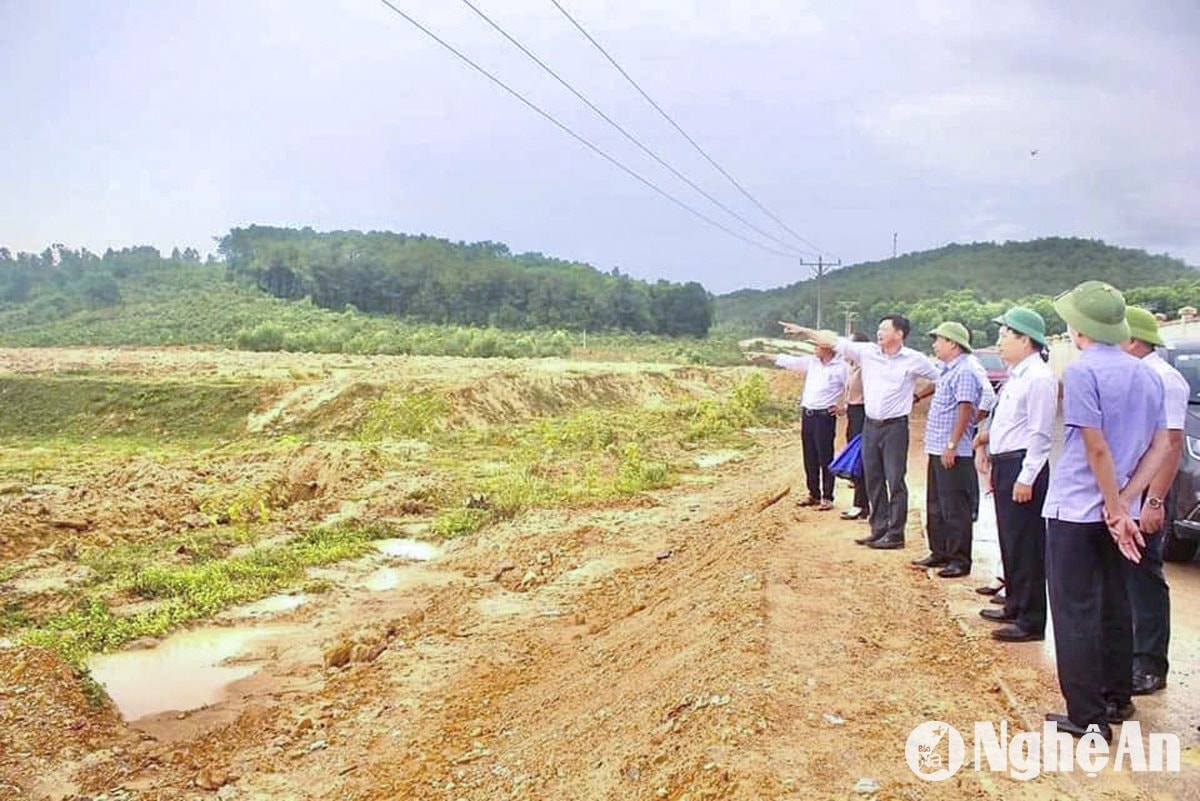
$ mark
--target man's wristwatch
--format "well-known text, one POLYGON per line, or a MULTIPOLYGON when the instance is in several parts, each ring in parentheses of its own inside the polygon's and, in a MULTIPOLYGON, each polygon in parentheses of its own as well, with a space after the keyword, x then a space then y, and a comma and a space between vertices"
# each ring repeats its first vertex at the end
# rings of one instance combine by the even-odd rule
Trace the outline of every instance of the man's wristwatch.
POLYGON ((1146 505, 1151 508, 1161 508, 1163 505, 1163 499, 1161 498, 1151 496, 1146 499, 1146 505))

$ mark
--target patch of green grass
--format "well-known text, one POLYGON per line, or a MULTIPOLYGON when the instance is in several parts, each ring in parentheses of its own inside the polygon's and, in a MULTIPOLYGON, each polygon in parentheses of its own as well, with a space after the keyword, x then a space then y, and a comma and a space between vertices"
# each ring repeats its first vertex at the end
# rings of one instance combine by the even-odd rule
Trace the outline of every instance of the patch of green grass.
POLYGON ((450 409, 447 399, 432 392, 420 392, 396 396, 387 396, 373 402, 359 427, 359 439, 366 441, 378 441, 385 438, 404 438, 428 436, 436 431, 440 422, 448 413, 450 409))
POLYGON ((86 441, 107 438, 157 444, 166 441, 215 441, 230 438, 259 403, 262 395, 261 387, 248 383, 211 383, 104 379, 64 376, 9 376, 0 377, 0 404, 7 410, 0 418, 0 438, 24 442, 50 441, 57 442, 86 441))
POLYGON ((473 533, 479 530, 489 518, 488 512, 484 510, 471 508, 463 506, 445 510, 437 517, 432 525, 432 530, 441 537, 451 539, 473 533))
POLYGON ((284 545, 256 548, 244 555, 230 558, 210 558, 177 565, 145 564, 133 570, 108 570, 111 578, 121 579, 112 585, 139 598, 158 601, 147 610, 126 616, 113 612, 106 597, 96 593, 84 599, 77 608, 28 628, 21 635, 25 642, 54 649, 75 665, 82 665, 89 654, 114 649, 136 638, 161 635, 172 629, 213 614, 232 605, 249 602, 304 583, 304 571, 307 567, 325 565, 362 556, 370 547, 370 541, 395 534, 386 526, 352 527, 351 526, 318 527, 284 545))

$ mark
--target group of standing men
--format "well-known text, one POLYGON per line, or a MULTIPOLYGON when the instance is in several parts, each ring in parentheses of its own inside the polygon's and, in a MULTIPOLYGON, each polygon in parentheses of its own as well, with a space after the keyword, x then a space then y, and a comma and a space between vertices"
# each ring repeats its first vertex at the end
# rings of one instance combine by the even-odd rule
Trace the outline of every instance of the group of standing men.
MULTIPOLYGON (((905 344, 911 325, 901 314, 880 318, 875 344, 783 322, 784 332, 813 340, 815 357, 778 356, 776 365, 806 372, 802 426, 810 505, 833 509, 833 433, 839 401, 853 372, 861 379, 863 469, 870 534, 856 541, 878 551, 904 548, 908 507, 906 477, 910 416, 921 377, 934 384, 925 430, 928 556, 912 563, 950 579, 971 573, 973 505, 980 476, 993 492, 1005 581, 1004 608, 982 610, 983 617, 1005 625, 992 633, 997 641, 1018 642, 1044 639, 1047 620, 1047 588, 1054 627, 1058 673, 1067 713, 1046 715, 1062 730, 1081 735, 1090 727, 1111 741, 1111 727, 1134 714, 1131 695, 1152 693, 1166 686, 1169 602, 1162 566, 1164 500, 1179 464, 1189 389, 1185 379, 1154 351, 1163 344, 1154 316, 1142 309, 1126 306, 1123 296, 1109 284, 1089 280, 1053 302, 1079 355, 1065 370, 1061 390, 1064 437, 1061 455, 1051 470, 1050 453, 1060 394, 1059 383, 1044 360, 1047 344, 1044 319, 1030 308, 1014 307, 999 318, 998 350, 1010 373, 997 398, 971 349, 969 330, 950 320, 929 331, 938 365, 905 344)), ((857 502, 852 516, 865 514, 857 502)))

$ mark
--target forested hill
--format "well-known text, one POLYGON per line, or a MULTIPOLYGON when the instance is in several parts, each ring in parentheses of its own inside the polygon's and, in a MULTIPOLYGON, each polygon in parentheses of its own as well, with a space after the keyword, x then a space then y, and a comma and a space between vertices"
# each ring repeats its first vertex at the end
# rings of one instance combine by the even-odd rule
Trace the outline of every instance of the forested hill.
MULTIPOLYGON (((965 295, 978 302, 1012 300, 1037 296, 1054 296, 1087 279, 1104 280, 1122 289, 1197 280, 1200 274, 1180 260, 1133 249, 1110 246, 1093 239, 1047 238, 1023 242, 950 245, 934 250, 906 254, 895 259, 853 265, 826 274, 823 284, 824 323, 836 327, 841 318, 837 301, 852 301, 860 319, 873 320, 891 311, 904 311, 922 301, 950 295, 959 299, 965 295)), ((811 279, 769 291, 743 290, 716 298, 716 314, 719 324, 756 331, 777 332, 776 320, 789 318, 808 323, 816 319, 816 281, 811 279)))
POLYGON ((231 230, 218 245, 232 275, 246 278, 276 297, 290 299, 309 297, 316 306, 339 310, 350 305, 363 312, 437 323, 508 328, 551 328, 571 330, 621 330, 670 335, 706 336, 712 321, 713 308, 710 296, 699 283, 643 282, 613 271, 605 274, 588 265, 549 258, 539 253, 512 254, 506 245, 497 242, 457 243, 422 235, 351 231, 317 232, 313 230, 253 226, 231 230))

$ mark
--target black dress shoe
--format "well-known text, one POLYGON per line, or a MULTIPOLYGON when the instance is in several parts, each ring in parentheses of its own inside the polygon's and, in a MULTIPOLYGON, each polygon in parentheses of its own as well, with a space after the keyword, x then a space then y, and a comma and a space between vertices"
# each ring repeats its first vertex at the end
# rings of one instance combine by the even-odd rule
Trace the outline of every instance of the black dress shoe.
POLYGON ((1132 686, 1132 695, 1148 695, 1159 691, 1166 687, 1166 677, 1152 673, 1142 673, 1133 675, 1132 686))
POLYGON ((867 547, 878 550, 887 550, 902 549, 906 546, 904 539, 900 538, 886 536, 868 543, 867 547))
POLYGON ((994 595, 989 598, 989 602, 993 604, 1000 605, 1006 605, 1007 601, 1006 593, 1001 592, 994 595))
POLYGON ((1106 703, 1106 719, 1110 724, 1121 723, 1133 717, 1137 710, 1131 699, 1123 704, 1119 704, 1110 701, 1106 703))
POLYGON ((984 608, 979 611, 979 615, 983 618, 993 622, 1004 623, 1015 623, 1015 617, 1007 614, 1003 609, 984 608))
MULTIPOLYGON (((1067 715, 1059 713, 1046 713, 1045 720, 1056 723, 1058 730, 1080 737, 1089 733, 1086 726, 1081 726, 1071 721, 1067 715)), ((1108 723, 1094 724, 1102 738, 1108 743, 1112 743, 1112 730, 1108 723)))
POLYGON ((867 536, 855 539, 855 543, 862 545, 868 545, 883 538, 883 535, 870 534, 867 536))
POLYGON ((820 499, 812 496, 809 496, 806 500, 795 503, 797 507, 814 507, 820 505, 820 499))
POLYGON ((1000 592, 1004 589, 1004 584, 1002 581, 998 586, 988 585, 982 587, 976 588, 975 592, 981 595, 989 596, 993 596, 1000 592))
POLYGON ((938 571, 937 576, 948 579, 968 576, 970 573, 970 569, 956 565, 950 565, 938 571))
POLYGON ((922 559, 912 560, 911 564, 916 567, 925 568, 937 568, 945 566, 948 564, 947 560, 931 554, 922 559))
POLYGON ((991 635, 993 639, 1005 642, 1023 642, 1040 641, 1044 640, 1044 633, 1033 632, 1025 630, 1016 625, 1009 625, 992 631, 991 635))

